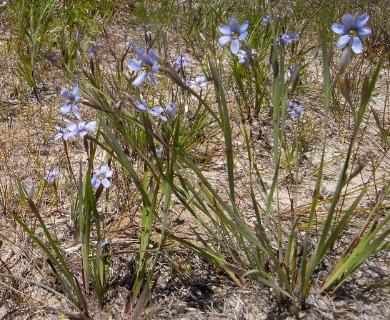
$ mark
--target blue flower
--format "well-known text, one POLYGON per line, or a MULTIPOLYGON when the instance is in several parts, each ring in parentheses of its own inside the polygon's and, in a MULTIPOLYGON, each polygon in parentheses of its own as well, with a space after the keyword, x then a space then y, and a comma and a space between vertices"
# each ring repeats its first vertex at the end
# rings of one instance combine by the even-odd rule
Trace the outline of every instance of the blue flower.
POLYGON ((93 176, 91 180, 92 187, 95 188, 99 187, 102 184, 104 188, 109 188, 110 186, 110 181, 107 179, 110 178, 112 176, 113 172, 112 170, 109 170, 108 164, 105 164, 101 169, 93 172, 93 176))
POLYGON ((187 86, 191 86, 189 87, 192 88, 202 87, 206 86, 206 80, 205 76, 201 75, 202 76, 197 76, 195 80, 193 81, 191 81, 187 80, 186 83, 187 86))
MULTIPOLYGON (((239 50, 237 54, 238 59, 239 57, 238 63, 246 63, 247 61, 247 54, 245 50, 239 50)), ((257 50, 252 49, 252 60, 257 52, 255 51, 257 50)))
POLYGON ((87 135, 88 131, 96 129, 97 125, 96 121, 92 121, 88 123, 85 121, 80 122, 77 124, 65 119, 65 122, 67 122, 67 128, 68 132, 63 135, 63 139, 66 140, 70 137, 73 138, 77 135, 83 137, 87 135))
POLYGON ((56 178, 60 175, 60 171, 56 167, 51 170, 47 170, 46 175, 42 178, 47 181, 53 184, 56 178))
POLYGON ((93 47, 102 46, 104 45, 101 43, 99 43, 95 41, 90 40, 89 42, 93 47))
POLYGON ((125 44, 126 46, 131 48, 136 49, 136 45, 133 43, 129 41, 128 40, 125 44))
POLYGON ((281 41, 285 44, 298 40, 298 35, 297 33, 292 31, 289 31, 281 35, 281 41))
POLYGON ((239 41, 245 40, 248 34, 247 29, 250 23, 247 21, 240 25, 238 23, 234 18, 230 18, 227 25, 220 25, 218 28, 220 32, 225 35, 218 39, 219 46, 223 46, 230 42, 231 42, 231 51, 233 54, 237 54, 239 50, 239 41))
POLYGON ((138 28, 137 26, 137 30, 145 29, 149 26, 151 26, 151 24, 141 24, 138 28))
POLYGON ((144 111, 150 114, 155 117, 159 117, 162 121, 167 121, 167 118, 164 116, 160 114, 164 112, 164 109, 161 107, 154 107, 149 109, 149 108, 146 104, 136 101, 135 104, 138 109, 142 111, 144 111))
POLYGON ((278 37, 277 36, 276 42, 282 45, 284 45, 292 42, 298 40, 298 35, 296 32, 290 31, 286 31, 288 32, 284 33, 278 37))
POLYGON ((168 117, 172 119, 176 117, 176 115, 177 109, 175 104, 171 103, 166 107, 166 112, 168 116, 168 117))
POLYGON ((351 14, 345 14, 342 18, 343 25, 336 23, 332 24, 332 30, 336 33, 342 35, 336 44, 336 48, 343 48, 352 42, 352 50, 357 54, 362 52, 363 48, 361 39, 371 36, 372 33, 370 28, 364 26, 369 19, 369 14, 357 15, 356 14, 354 18, 351 14))
POLYGON ((304 106, 300 105, 299 104, 295 102, 289 101, 288 104, 288 108, 287 110, 292 118, 297 117, 299 117, 302 111, 303 113, 304 109, 304 106))
POLYGON ((93 48, 91 48, 87 50, 87 54, 91 56, 92 57, 93 57, 97 54, 97 50, 93 48))
POLYGON ((67 89, 63 88, 61 92, 61 96, 63 96, 66 100, 66 101, 62 107, 60 108, 60 112, 62 115, 66 115, 70 110, 74 113, 77 118, 79 119, 81 118, 81 114, 77 106, 77 104, 80 98, 80 96, 78 93, 78 84, 74 84, 72 92, 69 92, 67 89))
POLYGON ((54 139, 55 141, 62 138, 63 139, 65 140, 65 137, 64 137, 67 132, 68 134, 68 130, 66 128, 58 127, 60 126, 55 126, 55 128, 56 128, 58 132, 55 136, 54 139))
POLYGON ((183 67, 187 67, 189 64, 187 59, 183 56, 181 55, 177 57, 173 62, 174 67, 179 68, 183 67))
POLYGON ((157 88, 157 84, 154 78, 154 73, 158 72, 158 63, 155 55, 152 49, 149 49, 148 54, 143 48, 137 48, 136 50, 137 54, 141 61, 141 63, 133 59, 128 63, 130 70, 135 71, 142 71, 132 84, 136 87, 140 86, 148 75, 154 87, 157 88))
POLYGON ((160 157, 162 156, 163 152, 163 146, 159 146, 161 147, 156 147, 156 149, 155 149, 157 157, 161 158, 160 157))
POLYGON ((268 24, 272 22, 272 19, 270 15, 268 14, 266 14, 262 19, 261 21, 266 24, 268 24))
POLYGON ((92 46, 93 47, 87 50, 87 54, 91 56, 92 57, 96 55, 97 53, 97 49, 96 51, 95 47, 104 46, 102 45, 104 44, 93 41, 90 40, 89 42, 92 46))

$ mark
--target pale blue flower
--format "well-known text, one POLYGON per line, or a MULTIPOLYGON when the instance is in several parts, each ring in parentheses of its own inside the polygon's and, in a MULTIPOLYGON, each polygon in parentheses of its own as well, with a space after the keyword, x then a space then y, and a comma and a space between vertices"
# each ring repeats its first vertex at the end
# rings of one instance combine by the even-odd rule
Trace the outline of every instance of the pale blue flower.
POLYGON ((192 88, 202 87, 206 86, 206 77, 202 75, 201 76, 197 76, 195 80, 193 81, 191 81, 187 80, 186 84, 192 88))
POLYGON ((94 47, 103 46, 103 44, 101 43, 99 43, 95 41, 90 40, 89 43, 94 47))
POLYGON ((97 128, 97 123, 96 121, 92 121, 88 123, 85 121, 80 122, 77 124, 65 119, 65 122, 67 122, 67 127, 68 133, 63 134, 63 139, 66 140, 70 137, 73 138, 77 135, 83 137, 88 134, 88 131, 93 130, 97 128))
POLYGON ((45 180, 49 182, 50 183, 54 183, 55 179, 60 175, 60 171, 56 167, 51 170, 52 171, 48 170, 46 171, 46 175, 42 178, 45 180))
POLYGON ((372 35, 371 29, 364 26, 369 19, 369 14, 357 15, 356 14, 354 18, 351 14, 345 14, 342 18, 343 25, 336 23, 332 24, 332 30, 336 33, 342 35, 336 44, 336 48, 343 48, 351 42, 353 51, 358 54, 363 51, 363 47, 361 39, 366 38, 372 35))
POLYGON ((58 133, 55 135, 54 139, 55 141, 62 138, 62 139, 67 140, 64 137, 65 134, 69 132, 68 131, 66 128, 58 127, 60 126, 55 126, 56 130, 57 128, 58 133))
POLYGON ((89 42, 92 46, 93 47, 87 50, 87 54, 91 56, 92 57, 94 57, 97 53, 97 51, 95 47, 99 47, 104 45, 101 43, 99 43, 95 41, 89 41, 89 42))
POLYGON ((298 35, 297 33, 292 31, 289 31, 281 35, 281 41, 285 44, 298 40, 298 35))
POLYGON ((174 67, 179 68, 183 67, 187 67, 189 64, 188 60, 186 60, 186 58, 182 55, 181 55, 177 57, 173 62, 174 67))
MULTIPOLYGON (((246 63, 247 61, 247 54, 245 50, 239 50, 237 54, 238 59, 239 57, 238 63, 246 63)), ((252 49, 251 51, 252 55, 252 59, 254 59, 255 54, 257 53, 256 50, 252 49)))
POLYGON ((167 112, 168 117, 172 119, 176 117, 177 108, 175 104, 171 103, 167 106, 166 110, 166 114, 167 112))
POLYGON ((91 56, 92 57, 96 56, 97 52, 98 51, 94 48, 91 48, 87 50, 87 54, 91 56))
POLYGON ((110 186, 110 181, 107 179, 110 178, 112 176, 113 172, 112 170, 109 170, 109 168, 108 164, 105 164, 105 165, 100 168, 102 169, 93 172, 93 176, 91 180, 92 187, 95 188, 99 187, 102 184, 104 188, 109 188, 110 186))
POLYGON ((61 92, 61 96, 63 96, 66 100, 66 101, 62 107, 60 108, 60 112, 62 115, 66 115, 69 111, 72 111, 79 120, 81 118, 81 114, 77 106, 78 101, 79 103, 80 96, 78 93, 78 83, 74 84, 72 92, 69 92, 67 89, 63 88, 61 92))
POLYGON ((102 241, 99 246, 99 248, 103 251, 107 251, 107 250, 109 247, 110 243, 107 241, 102 241))
POLYGON ((287 110, 292 118, 301 116, 300 115, 302 111, 303 112, 305 108, 304 107, 304 106, 298 104, 298 103, 291 101, 289 101, 288 104, 288 108, 287 110))
POLYGON ((272 22, 272 19, 270 15, 268 14, 264 16, 261 21, 266 24, 268 24, 272 22))
POLYGON ((298 35, 296 32, 290 31, 288 31, 277 37, 276 38, 277 47, 280 48, 285 45, 294 41, 297 41, 298 39, 298 35))
POLYGON ((162 121, 167 121, 167 118, 162 115, 162 114, 164 111, 165 110, 161 107, 157 107, 149 108, 145 103, 141 103, 137 101, 136 100, 135 104, 138 109, 142 111, 144 111, 155 117, 159 117, 162 121))
POLYGON ((137 54, 141 61, 141 63, 133 59, 128 63, 130 70, 138 72, 138 71, 142 71, 141 72, 132 84, 136 87, 140 86, 148 75, 154 87, 157 88, 157 84, 154 78, 154 73, 158 72, 158 64, 157 59, 152 49, 149 49, 148 54, 143 48, 137 48, 136 50, 137 54))
POLYGON ((295 32, 291 31, 287 31, 287 32, 283 34, 280 36, 280 40, 282 44, 287 44, 294 41, 298 40, 298 34, 295 32))
POLYGON ((131 48, 136 49, 136 45, 133 43, 129 41, 128 41, 124 44, 127 44, 125 45, 131 48))
POLYGON ((141 24, 138 28, 137 26, 137 30, 145 29, 146 28, 152 25, 150 24, 141 24))
POLYGON ((239 41, 245 40, 248 34, 247 29, 250 23, 247 21, 240 25, 238 23, 234 18, 230 18, 227 25, 221 25, 218 27, 219 31, 225 35, 218 39, 219 46, 223 46, 230 42, 231 42, 231 51, 233 54, 237 54, 240 46, 239 41))
POLYGON ((161 147, 158 147, 155 149, 157 157, 161 158, 160 157, 162 156, 163 152, 163 146, 159 146, 161 147))

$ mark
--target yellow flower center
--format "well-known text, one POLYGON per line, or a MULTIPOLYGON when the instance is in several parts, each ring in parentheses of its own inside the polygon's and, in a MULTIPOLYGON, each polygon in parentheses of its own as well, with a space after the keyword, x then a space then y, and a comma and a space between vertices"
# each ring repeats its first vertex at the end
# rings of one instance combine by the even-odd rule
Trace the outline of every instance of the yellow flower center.
POLYGON ((151 72, 152 70, 152 66, 148 65, 143 65, 141 69, 142 70, 147 72, 151 72))
POLYGON ((353 37, 357 36, 357 32, 358 34, 357 30, 353 29, 349 31, 349 35, 353 37))
POLYGON ((57 316, 58 316, 59 319, 65 319, 66 316, 65 315, 63 312, 59 312, 57 316))
POLYGON ((238 33, 232 32, 232 37, 233 39, 237 39, 238 37, 238 33))
POLYGON ((103 180, 104 179, 104 175, 103 174, 99 174, 98 177, 99 180, 103 180))

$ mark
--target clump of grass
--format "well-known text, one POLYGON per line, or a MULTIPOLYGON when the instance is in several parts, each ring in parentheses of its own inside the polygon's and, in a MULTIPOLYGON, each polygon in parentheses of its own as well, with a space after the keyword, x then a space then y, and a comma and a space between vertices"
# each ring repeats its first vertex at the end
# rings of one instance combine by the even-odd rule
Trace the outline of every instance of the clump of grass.
MULTIPOLYGON (((60 201, 57 171, 48 171, 37 193, 23 191, 21 182, 16 179, 21 203, 33 213, 34 223, 30 224, 4 202, 3 207, 47 258, 47 266, 56 278, 62 291, 55 290, 43 282, 34 283, 66 300, 82 319, 90 316, 89 296, 94 295, 101 309, 105 306, 107 290, 116 283, 110 276, 109 243, 118 230, 110 226, 109 208, 115 206, 126 208, 117 219, 124 219, 126 209, 138 226, 126 231, 134 233, 139 241, 134 254, 129 296, 124 305, 124 312, 137 318, 150 300, 159 277, 158 264, 169 240, 189 249, 224 271, 240 286, 247 277, 272 288, 277 304, 295 312, 307 307, 308 295, 313 291, 334 293, 372 254, 389 249, 388 209, 389 181, 377 181, 375 174, 367 178, 360 188, 351 190, 352 181, 363 172, 365 162, 354 162, 370 115, 369 104, 385 59, 385 55, 365 74, 354 53, 357 44, 348 43, 340 56, 333 52, 333 40, 329 32, 332 20, 320 17, 319 8, 307 13, 306 21, 295 16, 305 2, 299 2, 288 12, 282 11, 283 6, 269 8, 252 2, 232 8, 228 2, 140 2, 133 7, 139 18, 138 34, 120 44, 112 44, 109 25, 92 26, 96 16, 108 19, 116 4, 102 1, 97 8, 88 0, 75 6, 62 8, 67 19, 60 25, 52 25, 59 10, 57 2, 39 0, 35 6, 22 2, 19 41, 28 40, 28 47, 20 52, 20 74, 35 91, 37 84, 34 75, 42 48, 49 45, 45 36, 49 29, 60 39, 65 77, 72 79, 73 90, 62 89, 61 94, 65 101, 58 116, 65 120, 54 139, 63 142, 63 167, 58 170, 69 174, 68 187, 71 200, 69 214, 81 255, 77 261, 69 262, 54 230, 50 230, 39 208, 40 197, 51 188, 55 204, 60 201), (332 119, 336 115, 350 117, 349 141, 344 152, 337 158, 327 160, 332 119), (321 109, 302 102, 309 84, 305 83, 313 55, 321 57, 322 69, 320 95, 321 109), (194 235, 189 239, 171 231, 170 220, 176 206, 185 213, 186 226, 194 235), (337 160, 341 165, 331 196, 325 198, 322 194, 327 167, 337 160), (318 163, 310 178, 301 171, 304 154, 316 149, 318 163), (224 169, 220 176, 223 186, 220 190, 207 173, 217 153, 224 169), (251 134, 255 118, 272 132, 264 146, 251 134), (102 62, 102 48, 94 42, 84 51, 86 38, 93 35, 104 39, 112 66, 102 62), (319 287, 314 286, 315 275, 326 257, 333 261, 319 287), (374 187, 376 194, 375 203, 367 208, 361 202, 374 187), (303 180, 307 181, 312 196, 304 201, 300 199, 303 180), (84 161, 75 161, 71 151, 77 146, 82 150, 84 161), (345 230, 357 225, 353 238, 345 239, 345 230), (362 221, 356 221, 355 216, 364 210, 366 215, 362 221), (333 107, 334 101, 346 107, 341 111, 333 107), (168 35, 172 29, 175 33, 175 44, 168 35), (321 50, 313 54, 318 40, 321 50), (337 255, 331 254, 334 247, 340 248, 337 255), (326 217, 319 214, 326 207, 326 217), (244 212, 242 202, 248 204, 244 212), (119 182, 126 181, 125 188, 119 182)), ((377 113, 373 111, 373 117, 384 143, 388 145, 387 132, 377 113)), ((363 24, 344 32, 355 40, 363 24)), ((333 13, 335 2, 329 1, 320 7, 333 13)), ((9 273, 0 277, 27 281, 9 273)), ((10 239, 2 235, 3 239, 15 245, 10 239)))

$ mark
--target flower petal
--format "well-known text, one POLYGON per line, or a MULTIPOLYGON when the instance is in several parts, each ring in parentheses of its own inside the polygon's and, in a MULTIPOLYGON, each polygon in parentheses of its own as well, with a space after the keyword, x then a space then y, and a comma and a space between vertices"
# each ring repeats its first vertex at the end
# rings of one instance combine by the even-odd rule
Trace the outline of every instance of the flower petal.
POLYGON ((151 48, 150 50, 149 48, 148 55, 153 61, 154 62, 156 61, 156 57, 154 52, 151 48))
POLYGON ((235 18, 230 18, 228 21, 228 25, 230 29, 231 32, 234 32, 238 34, 239 32, 239 26, 237 20, 233 19, 235 18))
POLYGON ((226 25, 220 25, 218 28, 221 33, 227 35, 231 35, 231 31, 229 27, 226 25))
POLYGON ((353 27, 354 28, 355 21, 354 17, 350 14, 345 14, 347 15, 343 15, 342 20, 343 23, 346 31, 350 31, 353 27))
POLYGON ((231 44, 231 51, 233 54, 237 54, 239 49, 239 41, 237 40, 233 40, 231 44))
POLYGON ((361 41, 359 37, 353 37, 352 42, 352 50, 357 54, 361 53, 363 50, 362 42, 361 41))
POLYGON ((69 132, 63 135, 63 139, 66 140, 69 138, 75 138, 73 137, 77 134, 74 132, 69 132))
POLYGON ((155 107, 150 109, 150 114, 153 116, 159 116, 161 112, 162 113, 164 111, 162 107, 155 107))
POLYGON ((152 73, 154 73, 158 72, 159 68, 158 70, 158 65, 157 61, 154 61, 153 65, 152 66, 152 73))
POLYGON ((66 115, 69 112, 71 108, 71 104, 67 102, 60 108, 60 112, 62 115, 66 115))
POLYGON ((77 106, 76 105, 72 105, 71 108, 71 109, 76 117, 79 119, 81 119, 81 113, 77 106))
POLYGON ((96 121, 92 121, 90 122, 84 126, 84 130, 87 130, 88 131, 96 129, 97 125, 97 122, 96 121))
POLYGON ((223 36, 218 39, 218 43, 220 46, 224 46, 225 45, 231 41, 232 41, 232 37, 229 35, 225 35, 227 36, 223 36))
POLYGON ((337 48, 342 48, 346 46, 351 40, 351 36, 349 34, 345 34, 347 35, 343 35, 337 42, 336 45, 337 48))
POLYGON ((108 163, 107 163, 101 167, 100 172, 101 173, 106 173, 108 169, 108 163))
POLYGON ((74 96, 77 95, 78 91, 78 85, 76 82, 73 87, 72 93, 74 96))
POLYGON ((368 14, 364 14, 357 17, 355 25, 356 29, 360 29, 366 24, 369 19, 370 18, 368 14))
POLYGON ((148 109, 147 105, 137 102, 135 102, 136 107, 140 110, 142 111, 146 111, 148 109))
POLYGON ((140 71, 142 68, 142 64, 139 62, 133 59, 128 63, 128 68, 129 66, 130 70, 135 71, 140 71))
POLYGON ((164 116, 160 114, 159 117, 162 121, 166 122, 168 119, 164 116))
POLYGON ((239 35, 238 40, 243 41, 241 40, 245 40, 246 36, 247 38, 248 32, 246 31, 243 32, 239 34, 241 35, 239 35))
POLYGON ((246 31, 249 25, 249 21, 244 21, 246 22, 243 22, 239 28, 239 34, 240 34, 245 31, 246 31))
POLYGON ((144 54, 146 53, 145 50, 139 47, 138 46, 135 50, 139 58, 141 59, 144 54))
POLYGON ((93 188, 97 188, 100 184, 100 181, 97 177, 97 175, 95 176, 91 179, 91 183, 93 188))
POLYGON ((331 27, 331 28, 335 33, 340 34, 344 34, 344 26, 340 24, 336 23, 333 23, 331 27))
POLYGON ((136 78, 132 84, 133 84, 133 86, 137 87, 142 84, 143 80, 144 81, 147 74, 148 73, 144 71, 142 72, 141 72, 139 76, 136 78))
POLYGON ((63 137, 64 134, 60 132, 61 133, 57 133, 54 138, 55 141, 63 137))
POLYGON ((73 96, 67 89, 63 88, 61 91, 61 96, 68 100, 73 100, 73 96))
POLYGON ((359 38, 363 38, 370 37, 372 34, 372 32, 370 28, 366 27, 364 28, 362 28, 358 30, 358 34, 357 34, 359 38))
POLYGON ((67 130, 70 132, 72 132, 78 129, 78 125, 74 123, 70 122, 67 124, 67 130))
POLYGON ((110 186, 110 181, 108 179, 104 179, 100 182, 103 184, 104 188, 109 188, 110 186))
POLYGON ((153 73, 149 73, 149 77, 153 85, 157 90, 158 86, 153 76, 153 73))
POLYGON ((206 81, 206 77, 204 76, 197 76, 195 79, 196 84, 201 84, 206 81))

